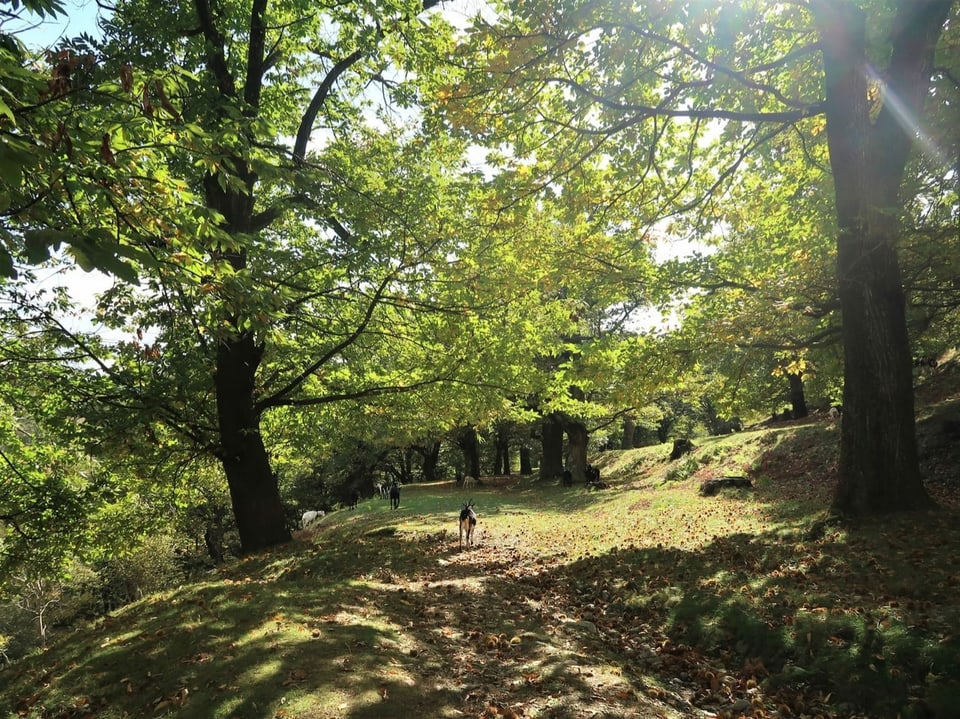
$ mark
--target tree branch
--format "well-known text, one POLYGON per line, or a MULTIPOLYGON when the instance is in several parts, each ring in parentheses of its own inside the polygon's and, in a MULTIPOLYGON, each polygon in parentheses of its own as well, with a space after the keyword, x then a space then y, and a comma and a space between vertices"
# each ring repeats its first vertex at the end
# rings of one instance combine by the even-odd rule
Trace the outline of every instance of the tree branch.
POLYGON ((327 74, 317 89, 302 117, 296 136, 293 154, 295 160, 302 161, 306 158, 306 150, 313 128, 314 123, 324 102, 331 92, 334 84, 338 78, 352 66, 361 60, 364 56, 364 52, 358 49, 334 65, 327 74))
MULTIPOLYGON (((307 146, 317 115, 332 90, 334 84, 340 76, 364 57, 366 52, 359 48, 349 55, 336 62, 321 82, 302 117, 296 136, 293 155, 295 160, 301 162, 305 159, 307 146)), ((421 10, 426 11, 438 5, 441 0, 424 0, 421 10)), ((378 27, 377 32, 378 41, 383 37, 384 33, 382 29, 378 27)), ((410 20, 406 17, 401 20, 410 20)))
POLYGON ((207 64, 217 81, 219 92, 228 97, 236 97, 236 88, 225 58, 225 38, 216 26, 209 0, 193 0, 200 22, 201 31, 204 36, 207 53, 207 64))
POLYGON ((245 113, 254 114, 259 105, 263 82, 263 75, 267 68, 265 61, 266 25, 264 16, 266 11, 267 0, 254 0, 251 8, 250 21, 250 37, 248 43, 248 58, 246 78, 244 90, 244 99, 249 107, 245 109, 245 113))

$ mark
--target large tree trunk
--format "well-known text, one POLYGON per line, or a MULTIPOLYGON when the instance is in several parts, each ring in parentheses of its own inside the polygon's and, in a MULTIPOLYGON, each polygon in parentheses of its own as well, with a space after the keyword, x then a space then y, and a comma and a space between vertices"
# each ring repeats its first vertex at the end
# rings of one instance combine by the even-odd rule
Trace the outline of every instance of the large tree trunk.
POLYGON ((541 447, 540 472, 539 479, 544 480, 553 480, 560 476, 564 470, 563 453, 563 426, 558 415, 552 414, 543 418, 541 433, 541 447))
POLYGON ((406 447, 399 453, 400 459, 400 475, 399 480, 401 484, 411 484, 414 480, 414 457, 415 449, 411 447, 406 447))
POLYGON ((952 2, 948 0, 901 0, 891 35, 892 49, 884 90, 878 96, 879 112, 868 96, 870 64, 866 53, 866 18, 864 12, 847 0, 815 0, 811 3, 820 33, 825 70, 827 134, 835 186, 838 227, 838 289, 843 320, 844 382, 839 481, 832 508, 842 514, 860 515, 931 506, 920 479, 916 438, 910 350, 905 315, 905 302, 896 247, 903 204, 899 195, 905 166, 918 128, 914 124, 928 92, 934 47, 952 2))
POLYGON ((521 475, 529 476, 533 473, 532 456, 532 451, 527 439, 526 437, 519 447, 519 461, 520 465, 519 470, 521 475))
POLYGON ((242 550, 246 553, 291 540, 287 529, 276 476, 272 472, 268 456, 260 435, 260 417, 254 406, 255 375, 262 356, 262 348, 256 345, 252 337, 246 336, 236 340, 225 340, 220 343, 217 353, 215 382, 220 439, 220 457, 229 486, 233 510, 239 532, 242 550))
POLYGON ((809 413, 808 408, 806 404, 804 386, 802 375, 798 373, 788 373, 787 376, 790 392, 791 411, 793 419, 799 419, 807 417, 809 413))
POLYGON ((635 444, 636 424, 635 419, 630 415, 625 415, 623 422, 623 430, 621 442, 621 449, 626 450, 634 448, 635 444))
POLYGON ((480 450, 479 441, 476 430, 472 426, 468 426, 460 431, 457 439, 457 443, 463 454, 465 471, 465 475, 477 478, 481 477, 480 454, 480 450))
POLYGON ((421 453, 423 459, 422 464, 422 473, 425 482, 432 482, 438 479, 437 473, 441 444, 440 440, 436 440, 423 445, 418 445, 416 449, 421 453))
MULTIPOLYGON (((243 552, 252 552, 290 540, 276 478, 260 433, 260 411, 256 405, 256 377, 263 354, 263 348, 250 333, 239 330, 237 317, 230 317, 235 326, 235 335, 223 337, 217 347, 215 380, 220 448, 219 456, 225 472, 243 552)), ((215 175, 208 175, 204 181, 206 205, 220 212, 226 220, 224 230, 233 236, 252 233, 256 176, 249 168, 245 159, 234 157, 230 161, 246 192, 222 188, 215 175)), ((236 271, 245 270, 247 261, 245 249, 221 254, 236 271)))
POLYGON ((656 429, 657 438, 660 444, 667 442, 670 437, 671 432, 675 423, 675 419, 671 416, 664 416, 659 422, 656 429))
MULTIPOLYGON (((219 435, 219 458, 224 468, 243 551, 254 551, 289 540, 278 485, 260 434, 260 412, 255 397, 256 376, 264 350, 249 332, 242 330, 241 316, 229 316, 233 331, 218 342, 215 377, 219 435)), ((250 132, 251 123, 237 123, 227 108, 233 105, 249 120, 258 116, 265 74, 270 66, 267 56, 265 10, 266 2, 259 0, 253 4, 247 36, 246 70, 240 83, 233 73, 237 66, 227 61, 227 36, 218 24, 222 18, 209 0, 195 0, 196 30, 204 39, 204 62, 213 82, 208 88, 221 97, 206 108, 212 113, 204 119, 206 128, 234 125, 238 132, 250 132)), ((255 223, 257 176, 247 155, 241 149, 237 154, 220 158, 223 168, 204 177, 205 204, 223 217, 222 230, 237 240, 236 250, 227 243, 213 251, 218 259, 227 260, 237 273, 247 268, 246 242, 269 222, 262 217, 255 223)), ((257 144, 251 136, 250 147, 257 144)))
POLYGON ((586 483, 587 447, 589 438, 586 426, 582 422, 571 421, 566 424, 566 429, 568 441, 568 466, 574 483, 586 483))
POLYGON ((506 423, 499 423, 495 430, 495 439, 496 443, 494 475, 511 475, 511 470, 510 448, 509 446, 511 430, 511 426, 506 423))

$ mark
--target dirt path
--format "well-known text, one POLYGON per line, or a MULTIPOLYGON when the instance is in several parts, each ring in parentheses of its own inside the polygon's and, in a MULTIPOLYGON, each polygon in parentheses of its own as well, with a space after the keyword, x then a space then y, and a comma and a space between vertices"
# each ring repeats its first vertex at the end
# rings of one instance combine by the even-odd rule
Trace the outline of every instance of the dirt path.
MULTIPOLYGON (((524 553, 507 536, 463 552, 451 552, 448 543, 421 550, 419 568, 411 582, 404 582, 387 569, 382 572, 387 584, 398 582, 385 609, 409 638, 423 672, 417 684, 444 684, 457 694, 461 716, 546 717, 577 719, 608 717, 682 718, 710 716, 692 707, 679 687, 645 685, 621 651, 611 651, 611 644, 624 645, 619 632, 607 632, 601 610, 594 604, 580 605, 566 573, 558 574, 554 561, 524 553)), ((638 645, 645 639, 639 629, 632 639, 638 645)))

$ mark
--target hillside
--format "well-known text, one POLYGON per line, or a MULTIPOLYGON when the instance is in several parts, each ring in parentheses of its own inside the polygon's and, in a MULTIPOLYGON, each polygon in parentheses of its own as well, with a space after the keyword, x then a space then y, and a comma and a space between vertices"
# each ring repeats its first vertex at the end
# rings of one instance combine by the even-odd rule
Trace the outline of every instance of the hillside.
POLYGON ((480 516, 477 547, 459 552, 455 524, 463 496, 452 483, 407 486, 398 512, 381 499, 334 513, 281 549, 231 564, 200 582, 133 604, 1 673, 0 716, 63 719, 82 717, 284 718, 519 717, 956 717, 960 711, 960 520, 955 452, 949 421, 960 414, 951 365, 918 390, 924 471, 943 511, 843 525, 825 519, 835 475, 838 426, 825 418, 763 427, 719 438, 700 439, 692 456, 670 463, 668 445, 597 455, 607 490, 564 489, 523 478, 490 478, 472 494, 480 516), (755 488, 723 491, 710 498, 697 494, 702 480, 727 474, 749 476, 755 488))

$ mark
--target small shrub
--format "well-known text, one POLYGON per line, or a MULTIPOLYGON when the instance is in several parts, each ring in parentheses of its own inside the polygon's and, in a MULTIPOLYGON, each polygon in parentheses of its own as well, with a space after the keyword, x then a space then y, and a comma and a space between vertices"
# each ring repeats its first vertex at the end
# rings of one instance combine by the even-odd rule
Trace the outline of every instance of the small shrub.
POLYGON ((33 617, 15 604, 10 603, 0 605, 0 656, 6 663, 20 658, 40 648, 41 645, 33 617))
POLYGON ((101 578, 92 566, 78 562, 74 562, 69 571, 69 579, 64 582, 62 599, 57 609, 55 620, 57 625, 62 626, 70 625, 78 621, 95 619, 103 614, 101 595, 101 578))
POLYGON ((695 473, 700 467, 700 462, 698 458, 694 457, 688 457, 683 463, 667 471, 664 479, 669 482, 680 481, 687 479, 695 473))
POLYGON ((176 542, 173 537, 161 535, 147 538, 143 545, 127 555, 112 558, 98 564, 97 569, 101 581, 100 590, 103 611, 107 612, 136 600, 148 594, 174 586, 183 580, 183 572, 179 560, 176 542))

